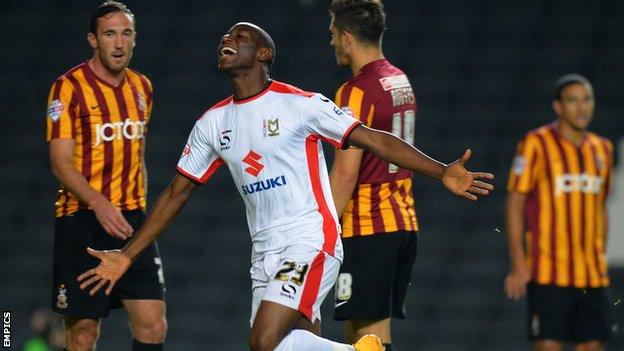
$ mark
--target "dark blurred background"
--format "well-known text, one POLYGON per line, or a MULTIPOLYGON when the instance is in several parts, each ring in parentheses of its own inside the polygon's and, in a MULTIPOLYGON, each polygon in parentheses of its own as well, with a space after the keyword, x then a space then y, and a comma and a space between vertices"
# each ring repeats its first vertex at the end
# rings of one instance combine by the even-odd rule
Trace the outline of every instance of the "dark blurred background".
MULTIPOLYGON (((419 102, 416 145, 441 161, 453 161, 469 146, 474 153, 468 167, 497 174, 495 194, 474 204, 452 196, 439 183, 417 175, 414 190, 421 226, 419 253, 408 298, 408 320, 394 322, 394 343, 399 350, 529 350, 525 328, 525 301, 513 303, 504 297, 502 286, 508 267, 503 211, 507 174, 517 141, 529 130, 552 121, 555 116, 550 107, 552 85, 557 78, 569 72, 583 73, 594 84, 597 101, 593 130, 617 143, 624 134, 624 1, 614 0, 499 1, 495 0, 385 1, 388 20, 384 43, 385 57, 408 73, 419 102)), ((3 151, 0 155, 0 270, 1 274, 0 308, 12 311, 12 343, 18 350, 29 335, 29 321, 36 308, 49 306, 53 233, 53 204, 58 184, 50 173, 45 134, 46 101, 51 83, 60 75, 93 55, 86 41, 90 14, 101 2, 78 0, 58 1, 0 0, 0 140, 3 151)), ((150 204, 174 176, 176 162, 195 120, 214 103, 231 94, 227 78, 216 70, 216 48, 222 35, 234 23, 243 20, 257 23, 271 34, 278 48, 273 78, 330 96, 351 73, 337 67, 329 42, 328 0, 220 1, 125 1, 136 15, 138 38, 131 67, 151 77, 155 87, 155 106, 147 140, 150 204)), ((245 350, 249 328, 250 292, 249 266, 250 246, 243 207, 227 171, 221 169, 208 184, 199 189, 167 233, 159 239, 166 277, 169 329, 166 347, 170 350, 245 350)), ((613 267, 610 293, 616 333, 607 350, 624 350, 624 334, 616 328, 624 324, 624 269, 613 267)), ((124 312, 117 310, 103 324, 99 350, 130 349, 130 337, 124 312)), ((324 305, 323 334, 342 341, 342 324, 332 321, 331 294, 324 305)), ((612 229, 611 240, 623 240, 623 226, 612 229)), ((624 174, 612 183, 621 189, 624 184, 624 174)), ((622 190, 613 202, 622 209, 622 190)))

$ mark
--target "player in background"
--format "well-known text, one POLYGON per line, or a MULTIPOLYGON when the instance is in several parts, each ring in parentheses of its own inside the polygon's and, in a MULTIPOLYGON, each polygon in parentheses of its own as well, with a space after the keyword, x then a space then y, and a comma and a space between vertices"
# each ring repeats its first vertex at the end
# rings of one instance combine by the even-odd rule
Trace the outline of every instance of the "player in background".
MULTIPOLYGON (((336 149, 334 161, 330 176, 333 197, 340 219, 345 256, 336 285, 334 320, 345 320, 345 336, 349 342, 366 334, 373 333, 380 337, 388 351, 392 350, 391 317, 405 319, 404 301, 417 251, 417 236, 418 226, 412 192, 412 172, 384 160, 367 150, 352 146, 346 150, 336 149)), ((378 0, 333 0, 330 6, 332 45, 339 66, 350 67, 353 76, 337 90, 335 102, 344 111, 369 127, 389 132, 411 145, 414 141, 414 128, 417 109, 414 93, 407 76, 384 57, 382 50, 382 38, 385 28, 385 15, 383 4, 378 0)))
POLYGON ((150 244, 142 257, 135 262, 109 296, 102 293, 92 296, 80 289, 75 276, 98 261, 84 252, 85 245, 101 249, 117 249, 123 246, 145 218, 146 200, 146 172, 143 158, 147 128, 152 109, 152 85, 146 76, 128 68, 133 52, 136 36, 134 15, 123 3, 104 2, 92 15, 87 40, 94 53, 92 58, 68 71, 55 81, 49 95, 47 117, 47 136, 52 172, 61 184, 55 204, 55 231, 52 308, 64 316, 67 351, 94 350, 99 334, 100 319, 108 316, 110 309, 124 307, 128 315, 134 339, 132 350, 161 350, 167 327, 165 318, 164 281, 157 243, 150 244))
POLYGON ((555 85, 552 106, 557 115, 557 121, 528 132, 518 146, 509 177, 506 213, 511 267, 503 286, 508 297, 515 300, 527 295, 529 311, 526 326, 535 351, 558 351, 564 349, 565 343, 573 342, 575 351, 603 351, 605 341, 610 335, 610 329, 606 291, 609 284, 608 270, 605 255, 607 220, 606 201, 609 191, 613 158, 613 147, 610 141, 587 130, 593 118, 595 104, 593 88, 587 79, 577 74, 570 74, 560 78, 555 85))
POLYGON ((478 195, 487 195, 494 187, 481 179, 493 179, 490 173, 469 172, 462 166, 470 155, 469 150, 458 160, 449 165, 435 161, 391 134, 370 129, 343 112, 327 98, 271 79, 269 71, 275 57, 275 44, 265 31, 252 23, 237 23, 223 37, 217 50, 219 69, 228 75, 232 83, 233 95, 210 108, 196 123, 178 164, 178 174, 160 196, 144 224, 122 250, 96 251, 89 249, 90 253, 101 260, 101 264, 79 276, 81 287, 94 293, 105 287, 108 294, 131 263, 173 220, 198 184, 205 183, 220 165, 227 165, 246 207, 247 219, 252 242, 252 299, 250 349, 256 351, 282 350, 313 351, 381 351, 383 347, 379 339, 369 334, 357 341, 354 346, 336 343, 320 337, 320 304, 334 285, 342 258, 342 246, 339 235, 339 227, 320 141, 325 140, 337 146, 355 145, 372 151, 404 167, 438 179, 452 192, 475 201, 478 195))

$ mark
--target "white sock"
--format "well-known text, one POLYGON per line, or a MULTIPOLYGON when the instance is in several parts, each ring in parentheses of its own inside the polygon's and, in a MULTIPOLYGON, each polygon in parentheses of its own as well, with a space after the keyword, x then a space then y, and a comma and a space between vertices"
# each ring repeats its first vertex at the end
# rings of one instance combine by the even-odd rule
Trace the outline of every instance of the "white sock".
POLYGON ((322 338, 306 330, 295 329, 290 332, 273 351, 356 351, 352 345, 338 343, 327 339, 322 338))

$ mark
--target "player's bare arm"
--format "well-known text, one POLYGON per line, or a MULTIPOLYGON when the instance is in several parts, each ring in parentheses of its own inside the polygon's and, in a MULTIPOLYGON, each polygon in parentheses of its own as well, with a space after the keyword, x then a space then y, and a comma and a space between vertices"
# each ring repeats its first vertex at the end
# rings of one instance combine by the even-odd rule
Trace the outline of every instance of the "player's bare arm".
POLYGON ((122 215, 120 211, 100 193, 93 189, 82 174, 81 174, 72 161, 75 143, 74 139, 54 139, 49 142, 49 149, 51 164, 51 168, 54 175, 63 187, 79 198, 81 202, 88 204, 94 211, 99 222, 108 234, 123 240, 127 239, 131 235, 134 230, 122 215))
POLYGON ((350 145, 354 145, 369 151, 381 158, 402 168, 423 174, 439 180, 453 193, 473 201, 477 201, 477 195, 487 195, 494 189, 493 185, 482 180, 493 180, 494 174, 484 172, 472 172, 465 169, 464 165, 471 155, 471 151, 467 149, 461 158, 447 165, 428 156, 419 150, 393 135, 386 132, 373 129, 360 125, 353 130, 349 136, 347 141, 350 145))
POLYGON ((333 165, 330 174, 330 182, 332 193, 338 216, 341 216, 356 186, 359 174, 359 169, 363 153, 363 149, 353 148, 345 150, 335 149, 333 165))
POLYGON ((526 286, 530 279, 530 273, 526 263, 525 254, 523 244, 523 235, 525 227, 524 222, 524 206, 528 195, 516 192, 512 192, 508 195, 506 207, 506 217, 509 246, 510 264, 511 262, 510 270, 505 280, 504 287, 506 295, 511 299, 517 300, 523 297, 526 293, 526 286))
POLYGON ((197 184, 183 176, 177 175, 172 182, 159 196, 152 210, 141 227, 128 243, 120 250, 99 251, 88 248, 89 254, 101 260, 100 265, 81 274, 77 280, 81 282, 80 289, 85 289, 94 284, 89 293, 93 295, 108 283, 105 293, 109 295, 117 281, 128 269, 133 261, 171 224, 190 196, 197 184))

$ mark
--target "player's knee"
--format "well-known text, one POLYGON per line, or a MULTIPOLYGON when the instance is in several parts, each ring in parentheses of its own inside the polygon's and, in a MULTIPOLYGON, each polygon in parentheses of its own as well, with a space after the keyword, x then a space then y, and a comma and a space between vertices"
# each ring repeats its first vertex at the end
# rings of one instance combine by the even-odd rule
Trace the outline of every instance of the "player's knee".
POLYGON ((142 342, 151 343, 161 343, 164 341, 168 326, 165 318, 159 318, 152 320, 148 321, 144 321, 133 327, 136 339, 142 342))
POLYGON ((534 345, 533 350, 536 351, 562 351, 565 345, 561 342, 552 340, 540 340, 542 341, 538 341, 534 342, 534 345))
POLYGON ((251 335, 249 339, 249 347, 251 351, 273 351, 277 346, 279 342, 275 336, 269 335, 266 333, 262 333, 256 332, 251 335))
POLYGON ((602 351, 604 350, 604 346, 603 342, 599 341, 589 341, 591 342, 586 342, 581 344, 577 344, 574 350, 577 351, 602 351))
POLYGON ((68 346, 72 350, 93 350, 97 341, 99 337, 99 328, 95 325, 85 325, 75 328, 70 329, 67 333, 68 339, 68 346))
POLYGON ((250 351, 271 351, 275 349, 275 344, 270 342, 266 340, 256 339, 250 339, 249 345, 250 349, 250 351))

